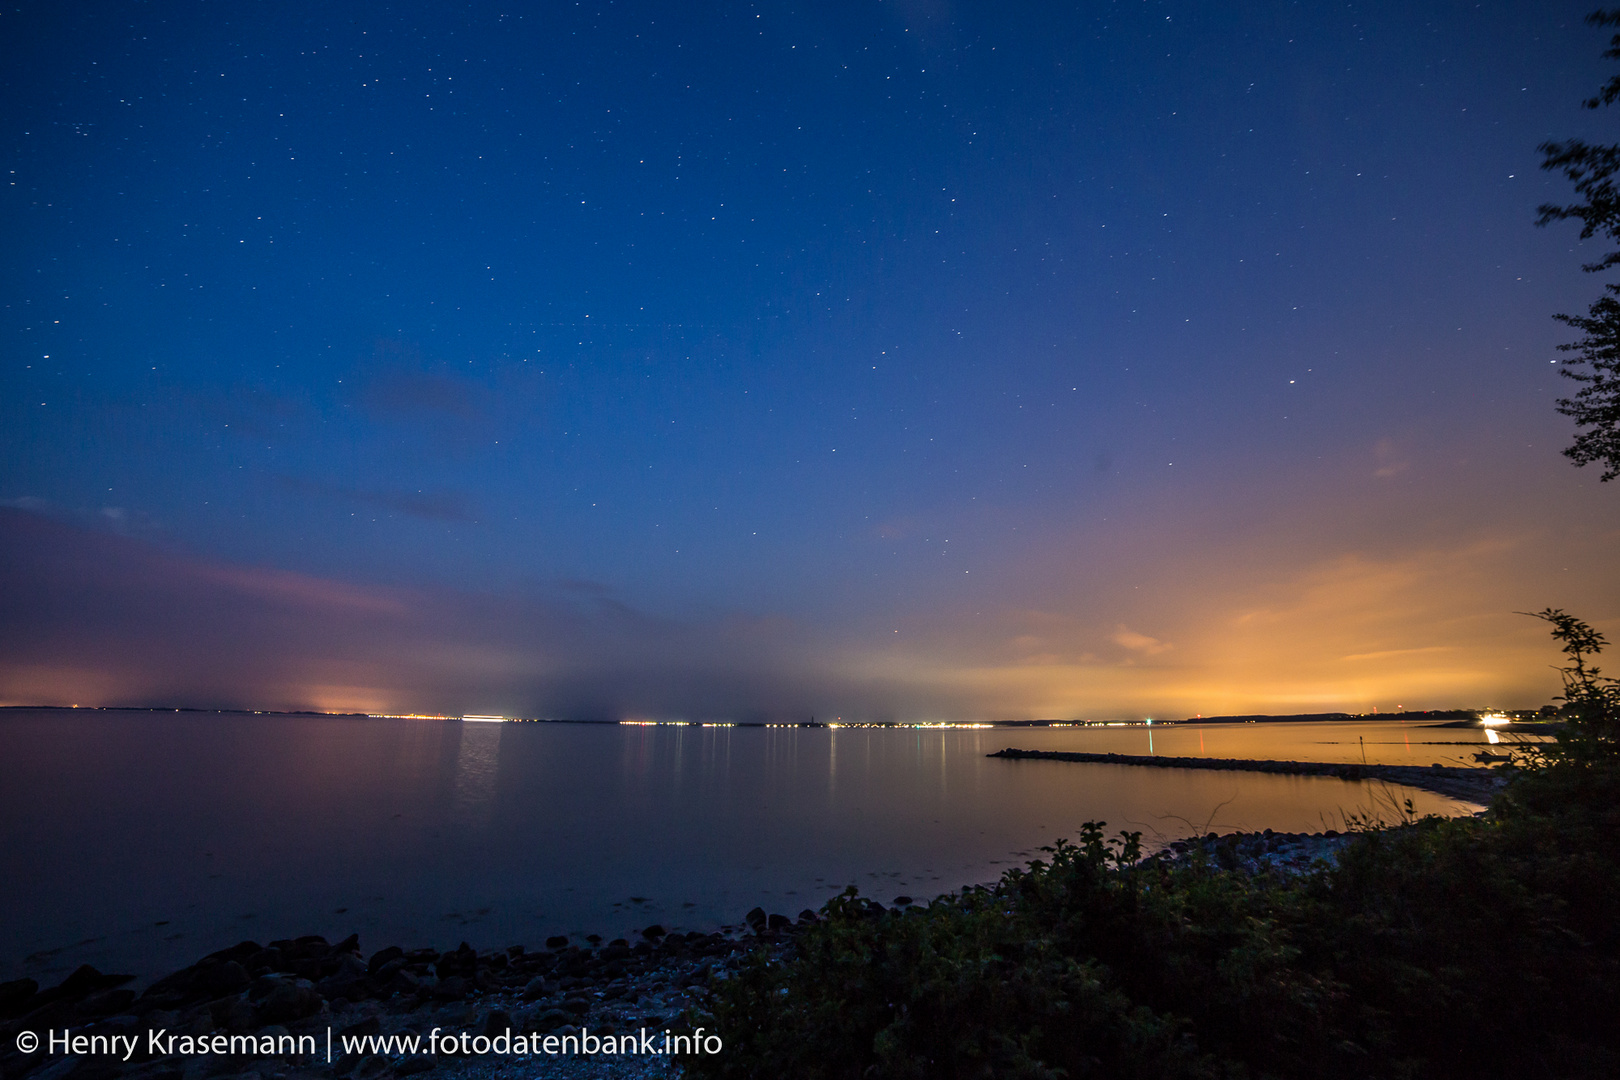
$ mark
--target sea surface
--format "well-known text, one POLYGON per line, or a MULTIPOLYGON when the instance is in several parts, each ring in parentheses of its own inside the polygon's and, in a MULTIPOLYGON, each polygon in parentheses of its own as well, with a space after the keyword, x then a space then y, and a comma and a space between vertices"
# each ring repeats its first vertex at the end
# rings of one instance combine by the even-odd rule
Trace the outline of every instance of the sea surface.
POLYGON ((1149 847, 1206 830, 1322 831, 1361 814, 1393 819, 1407 797, 1419 813, 1462 814, 1478 807, 1412 789, 1324 778, 990 759, 1002 747, 1404 764, 1471 764, 1485 733, 1398 721, 1009 729, 778 728, 500 723, 227 713, 0 709, 0 980, 29 975, 46 985, 82 964, 140 975, 142 983, 244 939, 359 933, 362 948, 537 945, 552 933, 620 935, 649 925, 706 930, 738 922, 755 904, 793 917, 851 885, 887 904, 900 894, 922 899, 995 877, 1091 819, 1142 832, 1149 847))

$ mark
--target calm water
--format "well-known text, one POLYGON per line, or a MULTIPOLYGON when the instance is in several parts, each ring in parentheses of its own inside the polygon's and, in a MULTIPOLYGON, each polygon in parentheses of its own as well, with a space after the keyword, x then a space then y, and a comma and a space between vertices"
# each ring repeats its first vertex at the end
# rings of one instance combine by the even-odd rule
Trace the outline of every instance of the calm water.
POLYGON ((1149 753, 1224 756, 1402 763, 1463 763, 1484 739, 1480 732, 1390 723, 981 730, 782 729, 503 724, 227 714, 6 710, 0 719, 0 978, 59 976, 80 963, 153 977, 241 939, 360 932, 362 947, 534 944, 553 932, 620 934, 653 923, 704 930, 735 921, 756 904, 794 916, 851 884, 886 903, 902 893, 921 898, 993 877, 1093 818, 1164 840, 1208 829, 1320 830, 1410 795, 1420 812, 1459 813, 1475 808, 1423 792, 1329 779, 986 759, 1003 746, 1149 753))

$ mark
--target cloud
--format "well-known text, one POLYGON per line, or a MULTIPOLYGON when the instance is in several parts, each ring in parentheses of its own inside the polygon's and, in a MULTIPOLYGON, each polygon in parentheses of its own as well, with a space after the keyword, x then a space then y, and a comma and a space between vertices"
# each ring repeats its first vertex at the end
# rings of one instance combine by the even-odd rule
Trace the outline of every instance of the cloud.
POLYGON ((1148 656, 1153 656, 1165 652, 1174 646, 1152 637, 1133 631, 1121 623, 1111 637, 1115 643, 1129 650, 1148 656))
POLYGON ((1392 440, 1386 438, 1378 441, 1374 447, 1375 468, 1373 476, 1380 478, 1387 478, 1401 474, 1409 468, 1410 463, 1398 450, 1392 440))
POLYGON ((477 521, 475 504, 467 494, 455 491, 366 490, 325 484, 300 478, 283 476, 278 482, 290 489, 366 506, 373 506, 425 520, 460 523, 471 523, 477 521))
POLYGON ((35 496, 22 496, 8 499, 0 499, 0 509, 14 509, 77 524, 87 528, 127 535, 152 534, 158 531, 157 523, 147 514, 139 510, 133 511, 123 507, 102 507, 93 509, 71 508, 35 496))
POLYGON ((381 413, 408 416, 436 415, 463 421, 476 420, 485 411, 474 401, 474 387, 463 379, 422 370, 426 363, 419 349, 406 343, 388 339, 378 340, 367 374, 362 374, 360 399, 368 407, 381 413))
POLYGON ((632 715, 698 718, 807 718, 812 715, 890 716, 951 707, 942 695, 894 674, 841 673, 787 618, 731 612, 711 619, 685 620, 648 615, 600 583, 570 581, 522 594, 382 587, 204 558, 13 509, 0 510, 0 622, 0 704, 148 705, 374 711, 495 712, 513 715, 612 719, 632 715))

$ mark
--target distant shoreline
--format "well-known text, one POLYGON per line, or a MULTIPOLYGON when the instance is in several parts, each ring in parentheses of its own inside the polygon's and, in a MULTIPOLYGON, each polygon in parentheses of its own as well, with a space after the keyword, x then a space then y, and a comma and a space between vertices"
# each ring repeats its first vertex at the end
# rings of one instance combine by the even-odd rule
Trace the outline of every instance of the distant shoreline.
MULTIPOLYGON (((1337 712, 1296 714, 1247 714, 1196 716, 1178 720, 1149 718, 1096 720, 1070 719, 926 721, 876 720, 865 721, 764 719, 724 720, 658 720, 551 717, 524 717, 497 715, 389 714, 282 709, 223 708, 202 706, 66 705, 30 705, 0 704, 0 711, 128 712, 257 716, 318 717, 337 719, 415 719, 449 721, 488 721, 605 726, 726 727, 751 728, 884 728, 907 729, 1068 728, 1297 723, 1368 722, 1392 721, 1417 722, 1439 727, 1471 728, 1479 726, 1483 710, 1454 709, 1358 714, 1337 712)), ((1559 724, 1524 720, 1530 710, 1514 710, 1513 721, 1494 725, 1496 730, 1553 733, 1559 724)))
POLYGON ((1348 781, 1377 780, 1418 788, 1449 797, 1483 805, 1508 782, 1508 774, 1494 769, 1443 766, 1438 763, 1429 767, 1396 765, 1183 757, 1025 750, 1010 747, 986 756, 1014 760, 1048 760, 1069 762, 1226 771, 1241 771, 1291 775, 1334 777, 1348 781))

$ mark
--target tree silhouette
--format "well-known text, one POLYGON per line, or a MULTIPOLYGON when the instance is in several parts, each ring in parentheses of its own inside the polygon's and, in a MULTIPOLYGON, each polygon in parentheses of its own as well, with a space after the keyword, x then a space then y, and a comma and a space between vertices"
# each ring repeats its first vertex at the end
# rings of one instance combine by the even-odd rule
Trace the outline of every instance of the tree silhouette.
MULTIPOLYGON (((1554 317, 1584 334, 1580 340, 1559 346, 1559 351, 1574 354, 1561 362, 1560 374, 1582 385, 1573 397, 1558 399, 1557 410, 1575 421, 1579 433, 1564 453, 1580 467, 1595 462, 1603 464, 1602 482, 1620 477, 1620 286, 1610 283, 1584 316, 1560 314, 1554 317)), ((1600 234, 1620 243, 1620 194, 1615 181, 1620 171, 1620 144, 1594 145, 1575 139, 1541 144, 1542 169, 1565 172, 1583 201, 1567 205, 1542 204, 1537 225, 1574 218, 1582 221, 1581 239, 1600 234)), ((1592 97, 1582 103, 1589 110, 1609 105, 1620 99, 1620 75, 1615 75, 1592 97)), ((1593 11, 1585 20, 1591 26, 1620 26, 1620 8, 1593 11)), ((1601 272, 1620 264, 1620 249, 1582 267, 1589 272, 1601 272)), ((1620 35, 1613 35, 1603 57, 1620 60, 1620 35)))

